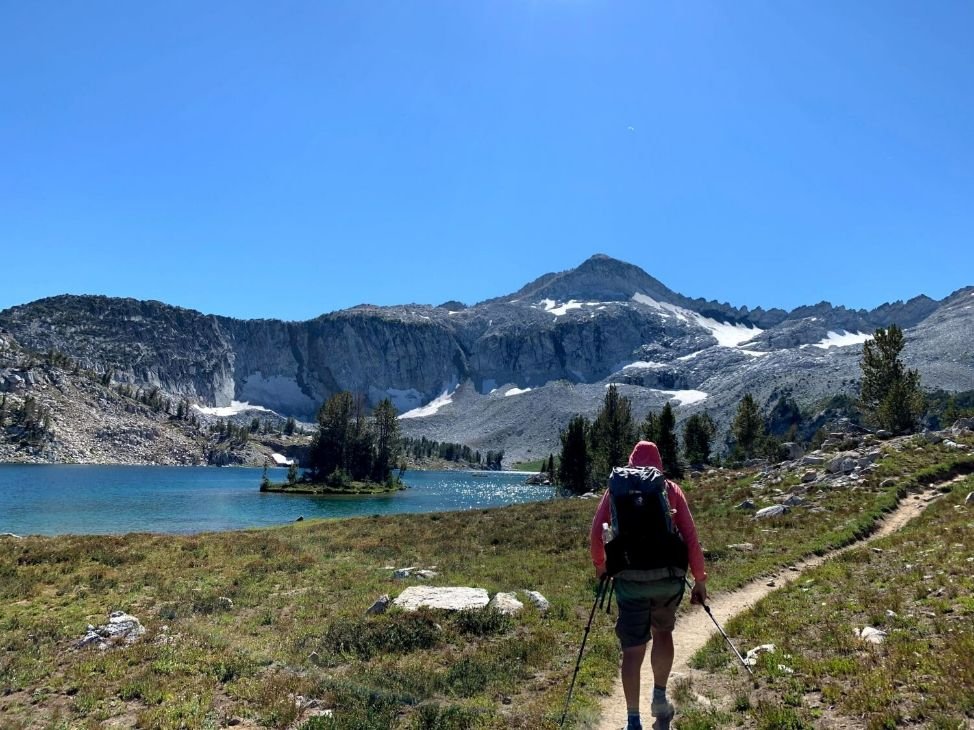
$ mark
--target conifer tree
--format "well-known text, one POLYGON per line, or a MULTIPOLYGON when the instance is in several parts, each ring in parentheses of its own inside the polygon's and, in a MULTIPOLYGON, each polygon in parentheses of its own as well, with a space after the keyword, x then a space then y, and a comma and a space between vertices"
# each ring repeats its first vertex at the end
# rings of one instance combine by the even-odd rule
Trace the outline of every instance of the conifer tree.
POLYGON ((400 435, 397 411, 390 399, 385 398, 376 407, 373 412, 373 422, 375 455, 372 477, 374 481, 383 482, 389 478, 393 465, 398 461, 400 452, 400 435))
POLYGON ((716 432, 716 425, 712 418, 707 413, 699 414, 691 415, 684 424, 683 437, 684 456, 688 463, 695 465, 701 465, 709 463, 712 440, 716 432))
POLYGON ((906 342, 901 329, 893 323, 889 328, 876 330, 874 338, 864 343, 860 365, 862 373, 859 402, 869 421, 880 428, 896 434, 908 433, 915 429, 924 408, 924 400, 920 387, 920 377, 917 370, 906 369, 899 357, 906 342))
POLYGON ((596 484, 605 483, 613 467, 625 465, 636 438, 636 428, 633 419, 630 399, 621 395, 616 385, 612 384, 607 389, 602 406, 591 425, 590 432, 590 441, 593 458, 593 478, 596 484))
POLYGON ((755 401, 751 393, 746 393, 740 402, 732 427, 732 433, 736 443, 736 449, 739 455, 744 458, 749 458, 753 456, 759 438, 763 433, 764 424, 755 401))
POLYGON ((558 465, 558 483, 572 493, 581 494, 589 490, 591 482, 592 460, 589 448, 589 422, 584 416, 576 415, 569 422, 568 427, 559 435, 562 447, 558 465))

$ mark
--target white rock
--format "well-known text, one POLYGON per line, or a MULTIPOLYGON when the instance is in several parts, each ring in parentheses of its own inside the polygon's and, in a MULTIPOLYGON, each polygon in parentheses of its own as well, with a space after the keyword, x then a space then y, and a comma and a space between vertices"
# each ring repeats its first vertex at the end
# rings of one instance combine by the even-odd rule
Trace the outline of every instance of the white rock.
POLYGON ((145 629, 137 618, 122 611, 117 611, 110 614, 107 623, 97 627, 88 625, 85 636, 78 642, 77 646, 82 647, 93 645, 103 649, 114 643, 132 643, 145 634, 145 629))
POLYGON ((746 543, 732 544, 728 545, 727 548, 730 549, 742 551, 751 551, 754 549, 754 545, 749 542, 744 542, 746 543))
POLYGON ((510 615, 516 614, 523 609, 523 604, 517 599, 513 593, 509 593, 497 592, 489 602, 487 606, 503 614, 510 615))
POLYGON ((774 644, 762 644, 748 651, 745 657, 745 663, 751 667, 756 666, 759 656, 764 653, 773 653, 777 650, 774 644))
POLYGON ((445 587, 409 586, 392 602, 397 606, 411 612, 421 607, 437 608, 448 610, 460 610, 485 607, 490 601, 486 590, 480 588, 460 587, 445 587))
POLYGON ((855 632, 857 636, 867 642, 875 644, 882 644, 888 633, 873 627, 867 626, 862 629, 855 632))
POLYGON ((757 511, 755 515, 755 519, 765 519, 780 516, 788 512, 788 508, 782 505, 773 505, 757 511))
POLYGON ((429 569, 421 569, 417 570, 413 573, 414 577, 426 580, 434 578, 439 576, 439 572, 429 569))
POLYGON ((523 592, 539 611, 544 612, 548 611, 550 608, 550 603, 540 592, 531 590, 524 590, 523 592))
POLYGON ((970 505, 974 504, 974 491, 972 491, 966 496, 965 503, 966 505, 970 505))

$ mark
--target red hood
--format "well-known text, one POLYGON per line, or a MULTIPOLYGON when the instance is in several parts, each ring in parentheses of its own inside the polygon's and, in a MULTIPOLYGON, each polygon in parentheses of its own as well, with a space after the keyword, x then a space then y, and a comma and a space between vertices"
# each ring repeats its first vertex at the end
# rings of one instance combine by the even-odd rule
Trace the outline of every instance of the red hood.
POLYGON ((629 458, 628 466, 633 467, 654 467, 663 472, 663 467, 660 455, 657 447, 654 442, 644 441, 640 441, 635 446, 629 458))

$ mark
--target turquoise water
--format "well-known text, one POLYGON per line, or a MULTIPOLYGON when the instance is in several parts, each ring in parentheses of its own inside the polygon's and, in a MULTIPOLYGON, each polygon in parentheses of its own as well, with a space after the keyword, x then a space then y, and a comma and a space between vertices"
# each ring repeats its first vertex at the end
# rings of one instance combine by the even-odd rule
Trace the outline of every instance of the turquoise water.
MULTIPOLYGON (((320 497, 259 493, 261 468, 97 466, 81 465, 0 465, 0 531, 21 535, 94 534, 137 532, 183 533, 249 528, 293 522, 297 517, 314 518, 474 509, 550 499, 555 493, 551 488, 524 485, 525 475, 493 472, 406 472, 404 479, 410 488, 391 495, 355 497, 320 497)), ((271 469, 268 474, 273 481, 285 481, 285 469, 271 469)))

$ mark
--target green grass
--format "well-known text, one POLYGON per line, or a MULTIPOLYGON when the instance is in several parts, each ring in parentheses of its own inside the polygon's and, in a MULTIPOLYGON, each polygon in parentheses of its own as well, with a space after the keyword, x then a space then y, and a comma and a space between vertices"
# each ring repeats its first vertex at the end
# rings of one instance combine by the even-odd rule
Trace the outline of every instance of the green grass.
MULTIPOLYGON (((2 541, 0 553, 0 713, 5 727, 89 727, 108 720, 150 728, 219 726, 233 717, 268 727, 439 728, 556 728, 596 585, 587 554, 588 530, 595 504, 584 500, 555 501, 482 511, 304 522, 276 529, 184 536, 135 534, 118 537, 72 536, 2 541), (513 620, 489 613, 447 615, 428 611, 365 616, 364 611, 380 593, 396 594, 413 581, 394 581, 385 565, 437 565, 437 585, 474 585, 491 591, 537 589, 552 602, 545 616, 530 607, 513 620), (149 633, 130 647, 103 652, 72 649, 88 623, 103 623, 109 611, 121 609, 139 616, 149 633), (334 718, 309 718, 294 701, 298 695, 335 710, 334 718)), ((735 587, 770 569, 862 535, 894 501, 900 485, 883 489, 877 485, 887 475, 912 473, 945 460, 936 449, 896 453, 857 491, 829 490, 811 496, 827 509, 814 513, 801 510, 773 523, 759 523, 733 506, 747 496, 763 503, 772 492, 755 490, 753 473, 718 471, 684 484, 710 561, 711 591, 735 587), (729 551, 726 544, 753 542, 751 553, 729 551)), ((617 674, 618 651, 610 619, 600 615, 591 634, 572 702, 571 725, 586 728, 597 718, 599 696, 610 690, 617 674)), ((694 721, 705 728, 738 712, 701 710, 694 721)))
MULTIPOLYGON (((964 506, 965 495, 974 489, 974 477, 967 476, 897 533, 851 550, 813 570, 796 583, 774 593, 726 625, 741 650, 763 643, 775 643, 777 653, 761 655, 756 671, 762 687, 754 698, 719 636, 707 644, 695 658, 696 665, 713 673, 711 680, 729 694, 750 697, 743 711, 746 727, 812 727, 824 721, 825 727, 842 721, 871 729, 912 725, 960 728, 974 718, 974 545, 974 509, 964 506), (889 633, 880 647, 864 643, 853 632, 867 625, 889 633)), ((938 464, 916 469, 904 483, 909 488, 937 482, 958 473, 974 471, 972 461, 946 449, 927 447, 921 452, 938 456, 938 464)))

